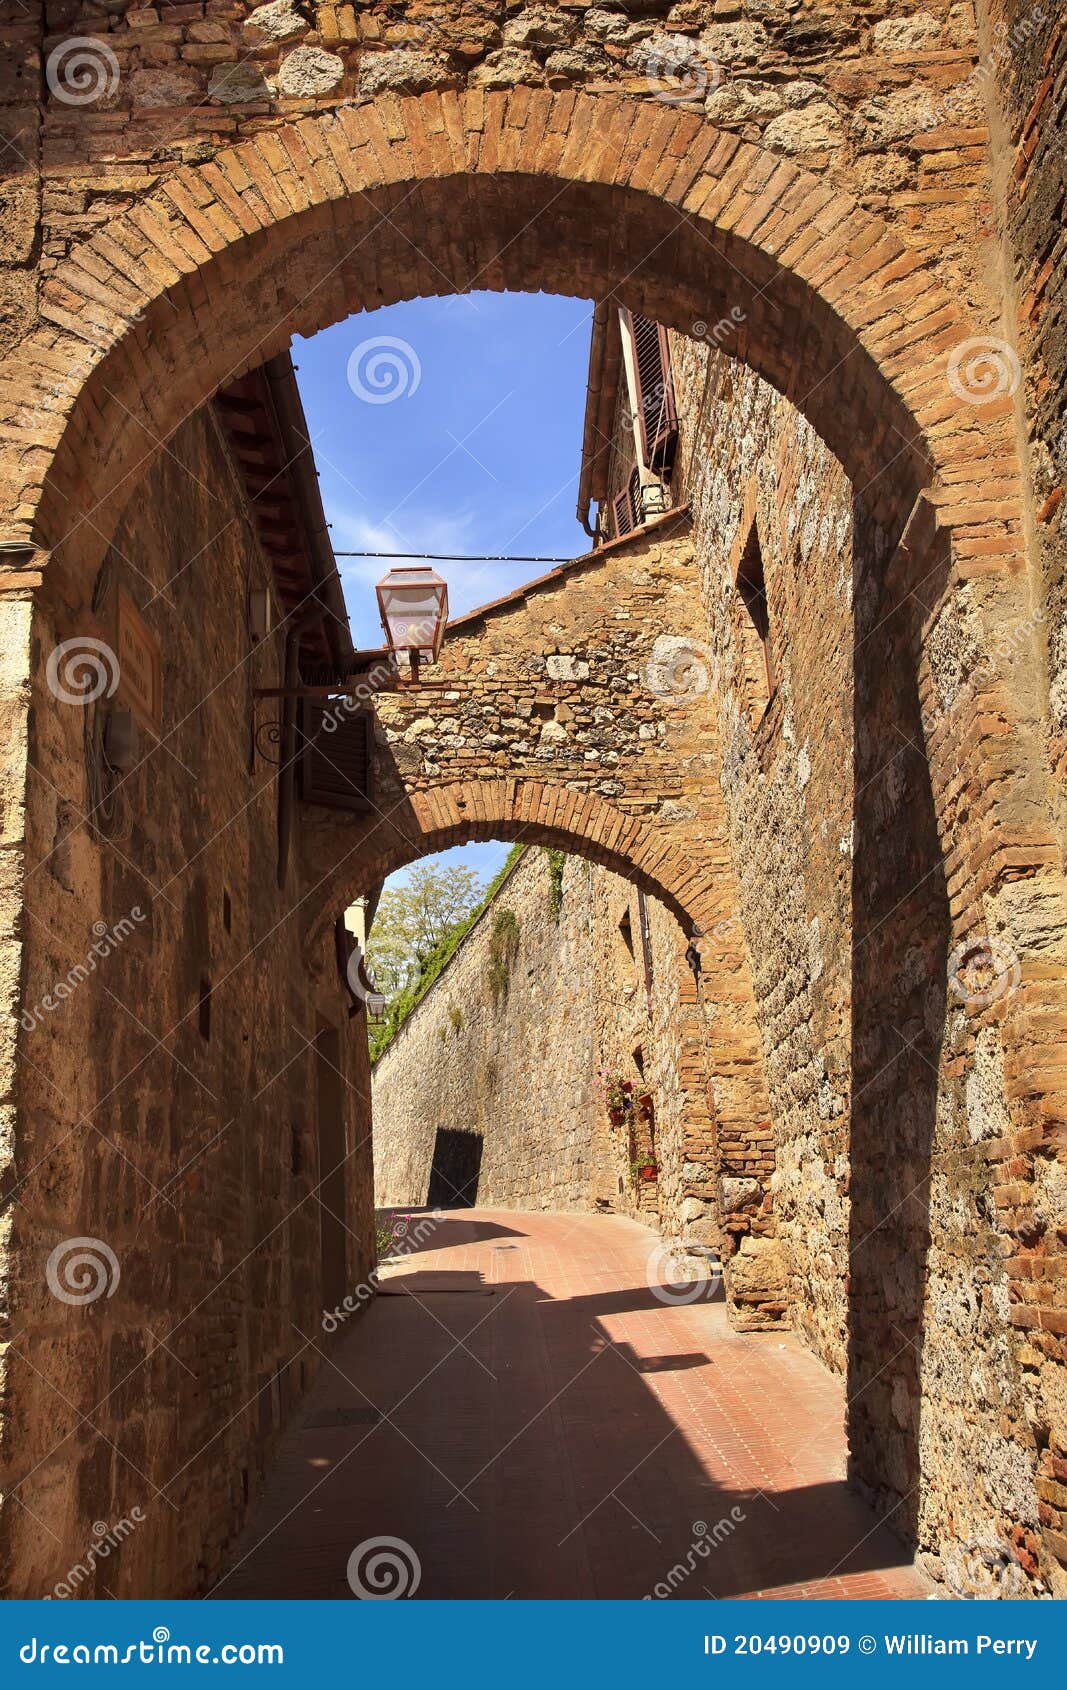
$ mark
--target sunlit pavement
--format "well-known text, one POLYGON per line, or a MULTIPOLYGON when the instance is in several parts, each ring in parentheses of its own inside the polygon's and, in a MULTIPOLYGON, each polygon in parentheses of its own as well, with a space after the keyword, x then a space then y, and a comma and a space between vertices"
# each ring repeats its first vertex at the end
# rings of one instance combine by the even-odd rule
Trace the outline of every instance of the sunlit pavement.
POLYGON ((494 1598, 923 1597, 930 1589, 899 1542, 845 1485, 844 1387, 790 1335, 732 1333, 721 1302, 665 1303, 647 1282, 655 1235, 620 1217, 460 1210, 447 1213, 399 1269, 386 1273, 381 1294, 334 1339, 309 1333, 330 1355, 315 1390, 287 1438, 247 1530, 216 1593, 221 1597, 353 1598, 353 1583, 362 1593, 399 1588, 419 1598, 494 1598), (352 1552, 383 1537, 397 1544, 352 1552))

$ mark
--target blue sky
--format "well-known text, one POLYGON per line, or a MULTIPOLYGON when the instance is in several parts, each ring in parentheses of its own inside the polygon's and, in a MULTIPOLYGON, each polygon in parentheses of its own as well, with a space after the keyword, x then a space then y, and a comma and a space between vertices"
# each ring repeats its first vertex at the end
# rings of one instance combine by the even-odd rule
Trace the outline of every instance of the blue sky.
MULTIPOLYGON (((575 515, 592 306, 589 302, 547 295, 479 293, 407 302, 353 317, 292 346, 334 550, 372 550, 370 559, 338 559, 356 647, 382 643, 373 586, 389 566, 380 554, 391 550, 579 555, 591 545, 575 515)), ((452 616, 503 595, 550 566, 478 562, 435 564, 448 583, 452 616)), ((489 843, 442 855, 471 864, 487 879, 503 860, 508 847, 489 843)))

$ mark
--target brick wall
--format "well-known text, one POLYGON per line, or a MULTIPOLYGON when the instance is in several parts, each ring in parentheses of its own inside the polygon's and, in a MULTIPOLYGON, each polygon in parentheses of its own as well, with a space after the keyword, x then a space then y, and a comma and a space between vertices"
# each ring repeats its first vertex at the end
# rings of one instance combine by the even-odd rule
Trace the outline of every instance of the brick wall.
POLYGON ((287 897, 275 886, 275 789, 270 765, 250 763, 251 685, 277 679, 280 653, 274 640, 250 657, 241 606, 251 577, 269 578, 210 410, 188 423, 148 472, 91 591, 94 624, 108 634, 118 589, 131 595, 162 642, 165 750, 156 750, 121 780, 106 781, 98 744, 103 708, 59 702, 46 681, 47 661, 72 624, 84 631, 88 607, 40 601, 33 625, 34 728, 28 789, 20 1087, 18 1139, 7 1143, 11 1265, 3 1460, 6 1593, 44 1597, 94 1543, 94 1522, 116 1523, 140 1508, 144 1522, 79 1590, 81 1596, 192 1595, 209 1585, 236 1533, 284 1425, 321 1364, 319 1120, 324 1111, 312 1042, 323 1023, 338 1027, 349 1224, 345 1290, 372 1266, 367 1052, 362 1022, 346 1023, 341 989, 327 955, 310 969, 287 897), (79 1282, 70 1240, 90 1240, 90 1278, 79 1282), (88 1284, 102 1293, 84 1303, 65 1295, 88 1284))

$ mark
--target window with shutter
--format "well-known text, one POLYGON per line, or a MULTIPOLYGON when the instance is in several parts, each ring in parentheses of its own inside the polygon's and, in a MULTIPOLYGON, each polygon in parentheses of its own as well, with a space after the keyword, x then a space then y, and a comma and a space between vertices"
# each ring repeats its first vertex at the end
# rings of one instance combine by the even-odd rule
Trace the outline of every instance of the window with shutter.
POLYGON ((301 796, 305 801, 333 808, 364 810, 371 806, 371 767, 372 719, 369 712, 350 713, 338 705, 304 699, 300 729, 301 796), (327 715, 336 725, 331 731, 326 724, 327 715))
POLYGON ((643 515, 641 501, 640 476, 639 470, 634 466, 625 488, 613 498, 612 503, 615 536, 619 537, 631 533, 641 525, 643 515))
POLYGON ((643 460, 646 466, 659 472, 668 472, 672 464, 677 437, 677 419, 667 331, 654 321, 627 311, 625 317, 630 337, 636 382, 636 401, 643 460))

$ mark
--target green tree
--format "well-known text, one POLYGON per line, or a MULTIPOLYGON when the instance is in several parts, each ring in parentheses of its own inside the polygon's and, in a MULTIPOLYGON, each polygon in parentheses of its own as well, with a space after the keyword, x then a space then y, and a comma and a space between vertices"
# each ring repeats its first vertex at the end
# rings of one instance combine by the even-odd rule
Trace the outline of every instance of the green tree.
POLYGON ((465 919, 479 903, 484 888, 475 870, 460 866, 438 867, 424 863, 416 865, 398 885, 386 888, 381 897, 367 944, 368 964, 379 990, 390 1000, 418 978, 430 956, 457 924, 465 919))

